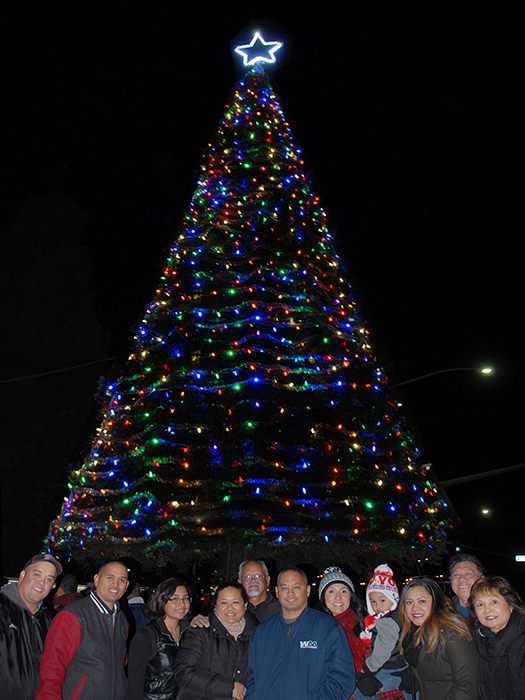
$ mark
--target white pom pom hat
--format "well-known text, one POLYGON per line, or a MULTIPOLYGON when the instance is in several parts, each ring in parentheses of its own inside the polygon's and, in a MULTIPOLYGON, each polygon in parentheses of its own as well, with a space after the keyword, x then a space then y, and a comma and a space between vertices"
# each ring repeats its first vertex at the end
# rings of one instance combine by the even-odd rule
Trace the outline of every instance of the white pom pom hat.
POLYGON ((376 567, 366 590, 366 596, 367 608, 370 615, 374 615, 369 596, 370 592, 378 591, 382 593, 391 600, 393 604, 391 609, 393 610, 397 607, 399 599, 399 593, 398 588, 393 578, 393 571, 387 564, 383 564, 376 567))

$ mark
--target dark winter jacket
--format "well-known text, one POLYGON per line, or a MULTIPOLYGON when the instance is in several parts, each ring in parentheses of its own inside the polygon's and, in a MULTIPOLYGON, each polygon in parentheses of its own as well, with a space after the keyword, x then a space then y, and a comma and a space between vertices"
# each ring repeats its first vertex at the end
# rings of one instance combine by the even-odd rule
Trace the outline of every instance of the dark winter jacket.
POLYGON ((40 684, 34 700, 125 700, 127 685, 124 669, 126 651, 127 621, 118 604, 111 611, 93 591, 88 596, 72 604, 57 614, 50 627, 40 667, 40 684))
POLYGON ((209 617, 210 626, 201 628, 189 628, 182 635, 175 666, 175 679, 179 687, 178 700, 201 700, 205 698, 213 700, 231 700, 235 681, 247 685, 248 650, 249 638, 259 623, 248 611, 245 616, 246 622, 244 630, 236 641, 212 611, 209 617))
POLYGON ((251 602, 248 602, 248 610, 260 623, 272 616, 281 612, 281 606, 279 602, 271 593, 267 592, 266 599, 255 607, 251 602))
POLYGON ((250 641, 249 662, 249 676, 245 700, 348 700, 355 690, 355 668, 348 641, 342 626, 329 615, 306 607, 289 630, 282 614, 271 617, 260 625, 250 641))
MULTIPOLYGON (((128 685, 127 700, 175 700, 178 686, 175 681, 174 674, 175 659, 179 649, 179 644, 172 637, 167 629, 163 620, 158 619, 140 628, 132 639, 129 652, 128 667, 128 685)), ((181 623, 181 629, 187 627, 189 623, 183 619, 181 623)))
POLYGON ((480 657, 479 682, 480 700, 522 700, 525 696, 525 616, 514 611, 504 629, 497 633, 492 632, 489 628, 481 626, 476 636, 476 642, 480 657))
POLYGON ((38 671, 46 637, 54 613, 42 605, 33 616, 19 595, 16 582, 3 587, 0 591, 0 697, 4 700, 33 700, 39 681, 38 671))
POLYGON ((425 652, 419 647, 415 647, 416 653, 411 653, 407 646, 408 637, 403 640, 403 648, 405 652, 405 657, 410 665, 414 667, 414 673, 419 684, 420 700, 478 700, 478 656, 475 640, 459 636, 447 626, 441 630, 444 637, 444 646, 440 647, 429 653, 425 652))

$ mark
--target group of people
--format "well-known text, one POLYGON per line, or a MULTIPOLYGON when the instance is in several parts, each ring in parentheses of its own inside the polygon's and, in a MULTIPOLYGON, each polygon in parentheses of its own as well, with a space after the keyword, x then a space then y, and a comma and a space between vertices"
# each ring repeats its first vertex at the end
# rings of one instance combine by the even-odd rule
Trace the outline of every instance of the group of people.
POLYGON ((37 554, 26 563, 17 582, 0 588, 0 697, 4 700, 345 700, 516 700, 525 698, 525 605, 509 582, 499 576, 488 576, 477 557, 459 553, 448 563, 454 597, 451 601, 433 579, 425 576, 410 579, 400 594, 389 566, 377 566, 366 588, 366 604, 359 599, 351 579, 337 566, 326 568, 318 586, 319 601, 315 608, 309 605, 311 590, 305 571, 292 566, 280 572, 272 596, 268 569, 263 561, 245 561, 240 564, 237 580, 220 584, 208 615, 190 616, 192 593, 186 581, 169 578, 159 585, 141 612, 149 622, 139 627, 129 642, 129 626, 120 604, 129 584, 127 567, 119 561, 106 562, 94 576, 94 586, 86 596, 60 588, 54 602, 59 612, 54 614, 43 604, 63 567, 49 554, 37 554))

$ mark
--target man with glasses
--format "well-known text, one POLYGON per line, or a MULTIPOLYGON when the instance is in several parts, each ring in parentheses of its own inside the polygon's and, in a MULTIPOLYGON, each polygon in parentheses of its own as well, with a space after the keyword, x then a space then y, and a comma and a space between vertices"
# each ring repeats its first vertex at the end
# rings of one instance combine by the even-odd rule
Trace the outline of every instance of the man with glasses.
MULTIPOLYGON (((244 588, 249 600, 247 610, 261 622, 281 612, 281 606, 276 598, 267 590, 270 584, 270 578, 266 564, 261 560, 255 561, 247 560, 240 563, 238 574, 238 581, 244 588)), ((191 622, 191 627, 209 627, 209 618, 200 614, 198 614, 191 622)))
POLYGON ((248 609, 260 622, 262 622, 272 616, 281 612, 281 606, 279 602, 268 590, 270 583, 270 577, 266 565, 262 560, 256 561, 247 560, 242 562, 239 567, 238 580, 244 588, 249 598, 248 609))

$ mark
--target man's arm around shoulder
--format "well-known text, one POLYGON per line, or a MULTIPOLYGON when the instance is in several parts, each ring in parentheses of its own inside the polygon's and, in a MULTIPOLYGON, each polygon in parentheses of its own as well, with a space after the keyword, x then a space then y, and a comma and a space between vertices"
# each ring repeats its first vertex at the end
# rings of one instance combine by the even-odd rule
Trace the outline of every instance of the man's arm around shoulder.
POLYGON ((77 617, 67 610, 63 610, 53 619, 46 638, 44 650, 40 666, 40 684, 34 700, 62 700, 62 688, 64 684, 66 670, 73 659, 80 645, 81 639, 81 624, 77 617))

